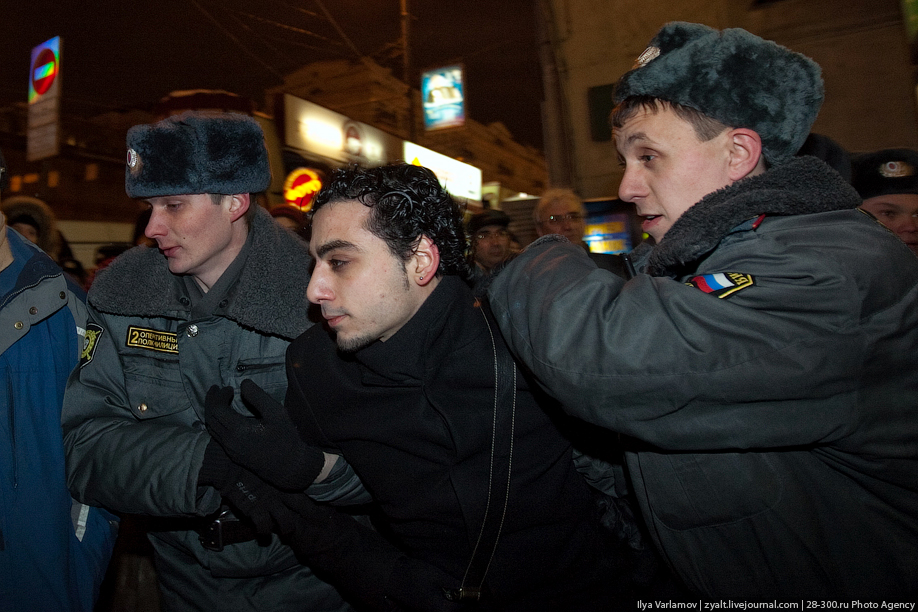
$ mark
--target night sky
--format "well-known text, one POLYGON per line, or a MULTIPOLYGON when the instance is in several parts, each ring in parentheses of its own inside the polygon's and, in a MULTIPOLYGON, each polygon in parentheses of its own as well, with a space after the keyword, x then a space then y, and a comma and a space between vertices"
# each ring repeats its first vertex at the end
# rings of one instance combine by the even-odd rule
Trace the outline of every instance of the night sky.
MULTIPOLYGON (((264 88, 282 84, 281 76, 313 60, 354 58, 364 54, 402 74, 400 0, 258 0, 165 0, 154 2, 139 0, 1 0, 0 11, 0 106, 27 99, 30 48, 55 36, 62 36, 63 111, 84 115, 137 107, 147 109, 172 90, 222 89, 250 97, 261 108, 264 88)), ((411 56, 415 88, 418 71, 460 61, 466 66, 468 117, 483 123, 502 121, 520 142, 542 148, 540 105, 542 95, 533 0, 456 0, 452 2, 409 0, 411 56)))

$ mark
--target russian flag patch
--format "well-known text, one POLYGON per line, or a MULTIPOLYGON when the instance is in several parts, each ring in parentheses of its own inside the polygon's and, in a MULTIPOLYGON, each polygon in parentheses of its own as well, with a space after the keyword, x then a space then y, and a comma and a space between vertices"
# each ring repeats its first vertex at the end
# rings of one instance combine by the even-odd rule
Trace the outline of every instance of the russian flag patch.
POLYGON ((713 295, 719 298, 725 298, 745 288, 755 285, 755 278, 751 275, 732 272, 708 274, 693 277, 685 284, 696 288, 702 291, 713 295))

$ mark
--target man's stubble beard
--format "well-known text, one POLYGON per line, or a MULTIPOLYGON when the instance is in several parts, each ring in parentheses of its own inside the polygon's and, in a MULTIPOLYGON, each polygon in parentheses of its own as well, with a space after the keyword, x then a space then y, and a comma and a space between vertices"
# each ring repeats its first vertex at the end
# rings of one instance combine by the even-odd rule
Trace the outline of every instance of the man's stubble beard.
POLYGON ((336 340, 339 351, 350 354, 358 351, 368 346, 377 340, 366 336, 362 336, 343 340, 337 335, 336 340))
MULTIPOLYGON (((367 334, 348 339, 343 339, 336 333, 336 342, 339 351, 350 354, 354 353, 370 345, 379 339, 379 337, 371 337, 371 334, 367 334)), ((402 287, 406 294, 410 289, 410 282, 408 278, 407 270, 403 261, 401 267, 403 275, 403 280, 402 287)))

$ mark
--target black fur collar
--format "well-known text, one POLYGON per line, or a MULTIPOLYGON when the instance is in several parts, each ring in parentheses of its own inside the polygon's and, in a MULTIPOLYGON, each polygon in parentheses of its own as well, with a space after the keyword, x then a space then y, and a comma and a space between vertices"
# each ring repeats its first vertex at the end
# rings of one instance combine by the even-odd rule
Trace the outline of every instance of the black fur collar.
MULTIPOLYGON (((233 298, 227 309, 227 316, 241 325, 266 333, 293 340, 311 325, 308 318, 309 303, 305 296, 309 278, 310 262, 307 244, 276 224, 267 212, 260 208, 251 223, 252 240, 250 253, 243 269, 233 298)), ((123 316, 162 317, 182 316, 181 312, 189 310, 176 300, 178 277, 169 272, 165 257, 155 248, 137 247, 126 252, 98 274, 89 292, 88 301, 99 312, 123 316)))
POLYGON ((708 195, 689 209, 675 222, 661 242, 652 249, 648 260, 647 273, 656 276, 677 276, 691 264, 715 248, 725 235, 742 223, 764 214, 775 216, 790 216, 856 208, 862 201, 856 192, 840 175, 819 159, 807 156, 793 159, 769 170, 763 174, 745 179, 708 195))

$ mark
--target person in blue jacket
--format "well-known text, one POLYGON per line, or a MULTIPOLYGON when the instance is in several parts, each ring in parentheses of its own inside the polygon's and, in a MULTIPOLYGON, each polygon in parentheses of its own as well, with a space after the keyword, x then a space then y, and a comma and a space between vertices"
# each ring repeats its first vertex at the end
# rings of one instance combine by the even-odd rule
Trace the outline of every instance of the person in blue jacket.
MULTIPOLYGON (((85 295, 44 252, 9 227, 0 212, 0 418, 0 610, 27 611, 92 610, 112 552, 118 525, 116 517, 101 509, 80 504, 71 498, 66 485, 61 419, 61 408, 66 381, 84 349, 86 320, 85 295)), ((7 171, 0 153, 0 176, 7 171)))

